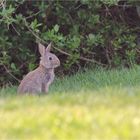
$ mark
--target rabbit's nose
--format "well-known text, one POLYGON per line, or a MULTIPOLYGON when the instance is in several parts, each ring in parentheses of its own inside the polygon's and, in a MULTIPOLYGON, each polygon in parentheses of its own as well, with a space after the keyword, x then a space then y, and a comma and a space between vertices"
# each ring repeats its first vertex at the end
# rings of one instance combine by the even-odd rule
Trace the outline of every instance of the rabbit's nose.
POLYGON ((61 66, 60 65, 60 61, 58 61, 60 60, 56 61, 53 63, 55 67, 61 66))

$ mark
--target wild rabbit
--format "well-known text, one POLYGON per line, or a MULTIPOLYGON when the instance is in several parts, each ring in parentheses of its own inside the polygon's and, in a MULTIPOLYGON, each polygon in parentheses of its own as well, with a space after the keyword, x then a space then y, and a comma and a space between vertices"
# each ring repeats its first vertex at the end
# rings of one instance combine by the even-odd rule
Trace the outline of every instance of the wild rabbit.
POLYGON ((51 43, 48 45, 46 49, 45 48, 42 44, 39 43, 39 51, 41 55, 40 62, 40 63, 39 67, 35 69, 35 70, 28 73, 23 79, 20 84, 18 88, 18 93, 20 94, 24 94, 26 93, 31 94, 48 93, 49 87, 50 85, 53 81, 55 76, 54 73, 54 68, 60 66, 60 61, 57 56, 51 53, 50 52, 51 47, 51 43))

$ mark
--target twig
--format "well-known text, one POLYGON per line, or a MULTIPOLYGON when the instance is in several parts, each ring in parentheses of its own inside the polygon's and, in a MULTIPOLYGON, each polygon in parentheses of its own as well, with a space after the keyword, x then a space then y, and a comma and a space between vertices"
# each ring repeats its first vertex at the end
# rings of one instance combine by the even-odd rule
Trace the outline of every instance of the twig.
POLYGON ((106 14, 105 12, 106 16, 109 15, 112 17, 112 16, 111 12, 110 12, 108 7, 106 5, 105 8, 106 14))
POLYGON ((25 62, 20 65, 19 70, 23 68, 23 66, 28 62, 25 62))
POLYGON ((109 51, 108 50, 104 48, 105 50, 107 60, 109 64, 110 67, 111 65, 111 60, 109 55, 109 51))
POLYGON ((20 80, 13 75, 3 63, 3 66, 8 74, 12 77, 17 81, 20 83, 20 80))
POLYGON ((26 20, 23 20, 25 24, 25 25, 30 32, 31 32, 33 36, 35 36, 38 41, 43 41, 34 31, 30 28, 26 20))
POLYGON ((139 54, 140 52, 140 50, 136 48, 136 50, 139 54))
POLYGON ((124 7, 122 8, 128 7, 126 8, 131 7, 134 5, 129 5, 123 4, 125 5, 117 5, 117 7, 124 7))
POLYGON ((41 11, 38 11, 38 12, 27 17, 25 18, 27 19, 31 18, 39 14, 41 11))
MULTIPOLYGON (((103 64, 95 60, 86 58, 84 57, 79 57, 79 59, 89 62, 99 64, 97 65, 101 65, 105 66, 105 64, 103 64)), ((59 51, 59 52, 68 56, 73 56, 73 55, 66 52, 58 48, 53 46, 53 48, 59 51)))
POLYGON ((20 36, 20 34, 17 30, 11 22, 11 24, 16 33, 20 36))
POLYGON ((74 8, 76 10, 80 8, 83 4, 82 4, 78 5, 78 6, 74 8))
POLYGON ((53 1, 48 1, 49 3, 48 8, 46 10, 45 22, 47 23, 48 22, 48 18, 51 12, 52 6, 53 1))
POLYGON ((6 6, 6 0, 1 0, 0 4, 0 8, 1 6, 4 10, 6 6))

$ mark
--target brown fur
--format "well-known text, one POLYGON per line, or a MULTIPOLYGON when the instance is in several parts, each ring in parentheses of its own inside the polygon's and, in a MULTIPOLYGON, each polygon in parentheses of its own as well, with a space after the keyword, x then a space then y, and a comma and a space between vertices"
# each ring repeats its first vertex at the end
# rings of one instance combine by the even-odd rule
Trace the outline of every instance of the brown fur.
POLYGON ((24 78, 21 82, 18 88, 18 93, 23 94, 27 93, 30 94, 49 93, 48 92, 50 84, 53 82, 55 76, 54 73, 54 68, 58 67, 60 64, 60 62, 58 58, 53 54, 49 52, 50 50, 50 45, 51 47, 50 43, 46 49, 45 48, 43 45, 39 44, 39 50, 41 55, 41 59, 39 67, 33 71, 29 72, 24 78), (51 61, 50 59, 49 57, 51 57, 51 61))

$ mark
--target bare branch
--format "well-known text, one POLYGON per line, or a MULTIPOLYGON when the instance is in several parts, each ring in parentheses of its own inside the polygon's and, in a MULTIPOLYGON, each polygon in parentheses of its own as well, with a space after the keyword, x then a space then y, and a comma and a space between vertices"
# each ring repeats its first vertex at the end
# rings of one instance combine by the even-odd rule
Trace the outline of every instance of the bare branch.
POLYGON ((6 6, 6 0, 1 0, 0 3, 0 8, 1 6, 4 10, 6 6))
POLYGON ((8 74, 12 77, 17 81, 20 83, 20 80, 13 75, 3 63, 3 66, 8 74))
MULTIPOLYGON (((24 20, 25 24, 25 25, 30 32, 31 32, 33 36, 36 36, 34 37, 38 40, 36 41, 39 41, 43 43, 47 43, 42 39, 31 29, 26 20, 24 20)), ((95 60, 86 58, 84 57, 79 57, 78 59, 88 62, 95 63, 99 65, 106 66, 106 65, 99 62, 95 60)), ((53 46, 54 50, 55 49, 61 53, 68 56, 73 56, 73 55, 64 51, 63 50, 53 46)))
POLYGON ((17 30, 13 24, 11 24, 16 33, 20 36, 20 34, 17 30))
POLYGON ((25 18, 28 19, 38 15, 41 11, 38 11, 38 12, 27 17, 25 18))

